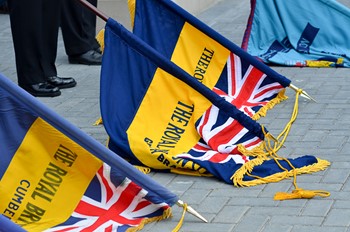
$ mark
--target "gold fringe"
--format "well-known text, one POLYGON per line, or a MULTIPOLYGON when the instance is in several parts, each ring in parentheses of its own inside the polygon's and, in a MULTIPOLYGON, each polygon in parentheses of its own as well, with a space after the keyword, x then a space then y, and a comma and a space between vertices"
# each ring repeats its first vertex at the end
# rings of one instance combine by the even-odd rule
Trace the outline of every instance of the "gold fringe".
POLYGON ((287 158, 280 157, 277 153, 284 143, 290 131, 292 125, 296 119, 298 114, 298 101, 299 97, 302 92, 302 89, 297 89, 294 106, 291 118, 277 138, 275 138, 270 134, 265 132, 264 127, 261 128, 265 136, 264 141, 258 146, 251 150, 247 150, 242 144, 238 145, 238 150, 244 155, 250 157, 255 157, 255 158, 242 165, 233 175, 231 179, 235 186, 246 187, 269 183, 273 182, 277 182, 290 177, 293 177, 293 184, 295 188, 291 193, 277 193, 274 199, 277 200, 296 199, 301 198, 312 198, 316 196, 327 197, 331 194, 330 193, 322 190, 304 190, 298 187, 296 181, 298 174, 302 174, 315 172, 323 170, 331 164, 327 160, 317 159, 317 163, 299 168, 295 168, 287 158), (274 160, 281 170, 281 171, 266 177, 260 177, 251 174, 254 168, 255 167, 264 163, 265 160, 274 160), (280 161, 286 161, 292 170, 285 169, 281 164, 280 161), (250 176, 256 179, 249 181, 243 181, 244 176, 250 176))
POLYGON ((136 9, 135 11, 136 7, 136 0, 128 0, 128 6, 130 15, 131 27, 132 29, 134 26, 135 13, 136 9))
POLYGON ((251 118, 254 120, 257 120, 261 118, 266 116, 268 110, 270 110, 276 105, 283 101, 288 99, 288 98, 285 94, 285 89, 284 89, 280 91, 277 96, 264 106, 261 108, 260 108, 258 112, 254 114, 255 115, 251 118))
MULTIPOLYGON (((249 161, 241 166, 230 179, 233 181, 234 186, 241 186, 239 187, 248 186, 252 186, 257 184, 247 185, 243 180, 244 176, 247 174, 252 172, 254 167, 260 165, 265 161, 267 160, 267 156, 263 154, 261 154, 263 150, 263 144, 261 144, 255 148, 251 150, 247 150, 243 145, 239 144, 238 146, 238 150, 244 155, 249 156, 257 156, 256 158, 249 161)), ((260 180, 260 177, 259 179, 256 180, 260 180)))
POLYGON ((100 46, 102 53, 104 50, 104 34, 105 30, 103 29, 101 29, 96 36, 96 40, 97 40, 100 46))
MULTIPOLYGON (((266 159, 257 158, 252 160, 243 165, 232 177, 233 182, 235 186, 244 187, 248 187, 255 186, 261 184, 276 182, 280 181, 289 177, 293 177, 294 173, 294 170, 286 171, 274 174, 270 176, 249 181, 243 181, 244 176, 248 174, 253 168, 253 167, 263 163, 266 159)), ((301 174, 305 174, 312 173, 324 170, 331 164, 328 160, 317 159, 317 163, 303 167, 295 169, 297 175, 301 174)))
POLYGON ((109 140, 110 142, 110 137, 108 135, 106 142, 106 146, 108 149, 109 140))
POLYGON ((102 117, 98 118, 100 119, 97 119, 93 125, 95 126, 103 124, 102 117))
POLYGON ((126 230, 126 232, 133 232, 140 231, 145 225, 149 223, 163 220, 172 217, 172 212, 170 206, 168 209, 163 212, 163 215, 156 217, 151 218, 147 218, 143 220, 142 221, 137 227, 131 227, 126 230))

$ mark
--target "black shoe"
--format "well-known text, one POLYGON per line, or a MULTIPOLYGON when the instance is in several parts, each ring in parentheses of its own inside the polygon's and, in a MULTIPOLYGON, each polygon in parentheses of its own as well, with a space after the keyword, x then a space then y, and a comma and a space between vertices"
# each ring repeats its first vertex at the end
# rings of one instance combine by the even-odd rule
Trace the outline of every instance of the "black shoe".
POLYGON ((94 49, 97 53, 102 54, 103 53, 101 49, 101 47, 97 47, 99 48, 94 49))
POLYGON ((70 56, 68 57, 69 61, 69 63, 73 64, 77 64, 94 65, 101 65, 102 61, 102 54, 94 50, 91 50, 87 52, 77 56, 70 56))
POLYGON ((56 87, 46 82, 42 83, 40 83, 28 86, 21 86, 22 88, 32 95, 36 97, 53 97, 61 95, 61 93, 58 87, 56 87))
POLYGON ((60 89, 69 88, 76 86, 77 83, 76 82, 73 78, 69 77, 70 78, 65 78, 54 76, 52 77, 48 77, 47 80, 48 83, 56 87, 59 87, 60 89))

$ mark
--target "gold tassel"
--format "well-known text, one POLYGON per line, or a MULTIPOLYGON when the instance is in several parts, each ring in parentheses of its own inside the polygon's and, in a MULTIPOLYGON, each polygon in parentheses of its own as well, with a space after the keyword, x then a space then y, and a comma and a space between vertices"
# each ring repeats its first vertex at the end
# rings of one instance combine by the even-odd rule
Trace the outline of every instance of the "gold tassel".
POLYGON ((250 157, 255 157, 255 158, 242 165, 231 178, 235 186, 252 186, 272 182, 276 182, 289 177, 293 177, 293 182, 295 189, 292 193, 286 193, 280 192, 275 195, 274 200, 281 200, 303 198, 312 198, 316 196, 327 197, 331 194, 330 193, 322 190, 304 190, 297 187, 296 180, 297 174, 316 172, 324 169, 331 164, 328 161, 317 159, 317 163, 296 169, 287 158, 280 157, 277 153, 284 144, 289 133, 292 125, 296 119, 298 114, 298 100, 302 90, 297 88, 296 93, 296 97, 291 118, 277 138, 275 138, 271 135, 265 132, 264 127, 261 127, 266 139, 258 146, 253 149, 249 150, 242 145, 238 145, 238 149, 241 154, 250 157), (273 159, 282 171, 266 177, 262 177, 251 175, 254 167, 263 164, 263 161, 273 159), (280 164, 282 160, 288 163, 292 170, 289 171, 280 164), (256 180, 247 181, 243 181, 244 176, 254 177, 256 180))
POLYGON ((330 196, 330 194, 328 191, 318 190, 305 190, 300 188, 292 191, 292 193, 282 192, 277 192, 274 197, 274 200, 280 200, 299 199, 310 199, 316 197, 314 196, 319 196, 324 198, 330 196))

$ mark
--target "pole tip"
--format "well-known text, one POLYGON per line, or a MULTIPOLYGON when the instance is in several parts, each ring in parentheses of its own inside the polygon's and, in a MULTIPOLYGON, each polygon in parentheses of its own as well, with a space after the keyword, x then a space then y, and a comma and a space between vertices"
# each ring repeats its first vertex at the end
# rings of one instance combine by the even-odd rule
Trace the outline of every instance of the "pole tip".
MULTIPOLYGON (((208 220, 201 215, 195 210, 190 206, 187 206, 186 211, 191 214, 203 221, 203 222, 208 223, 208 220)), ((178 200, 176 204, 181 207, 184 207, 184 203, 185 204, 182 200, 178 200)))

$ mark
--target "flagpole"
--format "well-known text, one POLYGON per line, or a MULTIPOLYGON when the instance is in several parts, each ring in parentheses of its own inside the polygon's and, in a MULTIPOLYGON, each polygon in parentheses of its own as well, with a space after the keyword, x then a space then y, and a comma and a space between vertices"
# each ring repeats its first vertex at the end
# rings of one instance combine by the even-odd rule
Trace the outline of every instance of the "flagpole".
POLYGON ((292 84, 291 84, 288 86, 296 92, 299 91, 301 91, 301 96, 308 99, 313 101, 316 102, 318 102, 313 98, 308 94, 308 93, 292 84))
MULTIPOLYGON (((85 0, 77 0, 82 4, 92 11, 93 12, 99 17, 103 20, 106 21, 108 20, 109 16, 108 16, 102 12, 93 5, 87 1, 85 0)), ((186 211, 191 214, 203 221, 207 223, 209 221, 206 219, 190 206, 187 206, 186 211)), ((184 207, 184 203, 185 204, 182 200, 178 200, 176 204, 181 207, 184 207)))
POLYGON ((4 231, 19 232, 26 232, 26 230, 25 230, 21 227, 6 217, 4 215, 0 214, 0 231, 4 231))
POLYGON ((93 5, 86 0, 78 0, 78 1, 89 9, 99 17, 103 20, 106 21, 108 20, 109 16, 106 15, 106 14, 99 10, 93 5))
MULTIPOLYGON (((99 10, 93 5, 86 0, 77 0, 82 4, 88 8, 92 11, 99 17, 106 22, 108 20, 109 16, 106 15, 106 14, 99 10)), ((317 101, 313 98, 305 91, 290 83, 288 86, 289 87, 296 92, 300 90, 302 91, 301 94, 301 96, 309 100, 316 102, 317 101)), ((261 65, 257 65, 257 66, 261 67, 260 66, 264 67, 264 64, 259 64, 261 65)))
MULTIPOLYGON (((190 206, 187 206, 186 211, 195 216, 204 222, 208 223, 208 220, 206 219, 196 211, 190 206)), ((185 204, 182 200, 178 200, 176 204, 180 207, 185 207, 185 206, 186 202, 185 204)))

